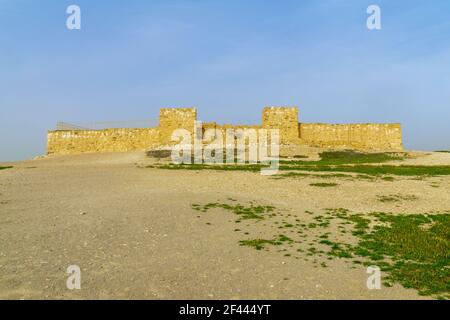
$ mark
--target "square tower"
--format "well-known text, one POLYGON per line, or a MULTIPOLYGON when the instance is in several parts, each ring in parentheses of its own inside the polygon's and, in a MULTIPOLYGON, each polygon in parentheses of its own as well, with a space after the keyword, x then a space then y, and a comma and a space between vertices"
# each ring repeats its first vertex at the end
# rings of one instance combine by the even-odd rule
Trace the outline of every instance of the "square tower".
POLYGON ((194 130, 194 124, 197 118, 197 108, 161 108, 160 111, 160 121, 159 125, 160 139, 161 144, 167 146, 172 144, 171 137, 173 132, 177 129, 185 129, 193 134, 194 130))
POLYGON ((262 127, 266 129, 279 129, 280 135, 280 143, 283 145, 291 144, 295 143, 299 144, 299 136, 298 113, 298 107, 264 107, 263 112, 262 127))

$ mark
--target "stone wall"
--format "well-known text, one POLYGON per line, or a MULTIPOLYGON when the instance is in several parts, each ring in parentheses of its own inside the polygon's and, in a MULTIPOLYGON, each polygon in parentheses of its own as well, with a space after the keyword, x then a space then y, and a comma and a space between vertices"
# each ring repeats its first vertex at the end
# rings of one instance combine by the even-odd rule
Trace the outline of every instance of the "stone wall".
MULTIPOLYGON (((393 151, 402 150, 402 134, 400 124, 326 124, 298 123, 298 109, 294 107, 267 107, 263 109, 262 120, 262 125, 243 125, 237 126, 228 124, 220 125, 214 122, 202 123, 203 131, 210 128, 221 130, 224 138, 226 129, 279 129, 281 146, 307 146, 334 149, 351 149, 363 151, 373 151, 378 150, 393 151)), ((48 154, 68 154, 90 152, 107 152, 170 148, 175 142, 170 141, 173 131, 177 129, 185 129, 192 133, 194 132, 194 124, 197 119, 197 112, 195 108, 166 108, 160 110, 160 122, 158 128, 88 130, 48 131, 48 154)))
POLYGON ((400 124, 332 124, 300 123, 299 128, 300 136, 302 143, 307 145, 324 148, 339 149, 352 149, 368 151, 375 150, 402 150, 402 133, 400 124))
POLYGON ((120 152, 168 147, 172 144, 171 139, 172 132, 176 129, 182 128, 193 132, 194 126, 194 122, 197 116, 195 108, 168 108, 160 110, 160 123, 158 128, 128 128, 97 130, 75 130, 49 131, 47 139, 47 154, 71 154, 93 152, 120 152))
POLYGON ((159 128, 143 128, 141 129, 117 129, 95 130, 79 130, 49 131, 47 138, 47 154, 73 154, 89 152, 122 152, 136 150, 143 150, 159 145, 159 128))

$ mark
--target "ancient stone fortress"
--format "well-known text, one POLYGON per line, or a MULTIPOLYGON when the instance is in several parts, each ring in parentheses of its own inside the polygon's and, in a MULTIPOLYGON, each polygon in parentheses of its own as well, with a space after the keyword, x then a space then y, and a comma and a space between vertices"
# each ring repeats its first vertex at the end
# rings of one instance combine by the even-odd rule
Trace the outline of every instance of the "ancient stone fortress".
MULTIPOLYGON (((202 123, 203 130, 214 128, 223 132, 227 129, 279 129, 281 147, 314 147, 328 149, 346 149, 364 151, 399 151, 403 150, 401 124, 378 124, 374 123, 362 124, 338 124, 298 123, 298 107, 267 107, 263 109, 262 120, 262 125, 239 126, 226 124, 220 125, 214 122, 202 123)), ((159 126, 146 128, 129 128, 94 130, 57 130, 48 132, 48 154, 73 154, 91 152, 122 152, 126 151, 160 149, 169 148, 175 143, 171 139, 173 131, 177 129, 185 129, 193 132, 194 124, 197 119, 197 112, 195 108, 165 108, 160 110, 159 126)))

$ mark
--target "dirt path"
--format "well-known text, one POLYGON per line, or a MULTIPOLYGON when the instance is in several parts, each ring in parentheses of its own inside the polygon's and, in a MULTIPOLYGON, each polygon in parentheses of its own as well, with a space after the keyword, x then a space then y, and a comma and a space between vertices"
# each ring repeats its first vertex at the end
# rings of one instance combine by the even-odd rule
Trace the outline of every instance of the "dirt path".
POLYGON ((260 251, 238 245, 244 234, 235 231, 236 225, 232 212, 215 211, 202 216, 190 207, 194 203, 222 202, 231 197, 242 203, 253 201, 259 204, 272 205, 301 219, 307 218, 305 211, 317 212, 326 208, 344 208, 357 212, 381 211, 398 213, 440 211, 450 209, 450 178, 428 178, 424 180, 398 179, 394 181, 336 180, 339 186, 335 188, 318 188, 308 185, 318 179, 307 177, 277 180, 248 172, 180 171, 140 168, 135 164, 146 162, 143 153, 65 156, 15 163, 14 168, 0 171, 0 299, 85 298, 208 299, 372 299, 423 299, 413 290, 407 290, 398 285, 380 290, 368 290, 366 286, 367 275, 365 267, 352 265, 338 259, 327 262, 328 268, 321 268, 309 261, 287 257, 276 251, 260 251), (78 265, 81 269, 81 290, 66 289, 67 269, 68 265, 78 265), (377 200, 377 195, 398 193, 416 195, 416 200, 397 203, 384 203, 377 200))

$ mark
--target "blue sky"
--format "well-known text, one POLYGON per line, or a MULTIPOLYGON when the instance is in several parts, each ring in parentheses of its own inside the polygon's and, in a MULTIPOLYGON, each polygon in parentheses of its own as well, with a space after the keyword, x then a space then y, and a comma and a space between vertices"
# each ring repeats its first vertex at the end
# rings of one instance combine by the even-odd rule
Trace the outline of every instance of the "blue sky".
POLYGON ((308 0, 304 1, 268 0, 185 0, 181 1, 57 0, 0 0, 0 161, 25 159, 45 153, 47 130, 54 128, 57 121, 104 121, 157 118, 160 107, 197 107, 200 120, 240 124, 257 124, 261 122, 261 109, 267 105, 295 105, 299 107, 300 121, 340 123, 363 122, 400 122, 403 126, 405 148, 430 150, 450 148, 450 0, 388 0, 308 0), (66 7, 74 3, 81 7, 82 29, 69 31, 66 27, 66 7), (382 30, 370 31, 366 28, 367 7, 373 3, 381 7, 382 30))

